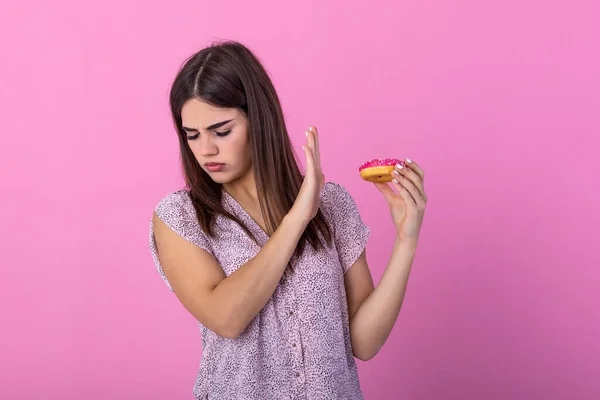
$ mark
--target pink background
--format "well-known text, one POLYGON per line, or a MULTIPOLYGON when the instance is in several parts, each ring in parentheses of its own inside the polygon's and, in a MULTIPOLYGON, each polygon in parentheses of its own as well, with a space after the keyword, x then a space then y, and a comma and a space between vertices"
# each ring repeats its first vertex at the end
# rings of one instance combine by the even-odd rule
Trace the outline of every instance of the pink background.
POLYGON ((181 184, 176 136, 169 121, 167 95, 170 82, 185 57, 216 39, 240 39, 256 51, 268 67, 282 99, 293 141, 299 150, 305 127, 314 123, 321 131, 323 160, 327 178, 342 184, 354 195, 365 221, 374 228, 367 255, 376 282, 381 277, 391 248, 393 229, 384 201, 375 188, 360 180, 356 168, 365 159, 382 156, 410 157, 423 164, 430 201, 404 307, 386 346, 374 360, 358 365, 366 399, 600 399, 600 257, 599 253, 600 9, 599 1, 472 0, 452 1, 179 1, 11 2, 2 5, 0 21, 0 188, 2 193, 0 323, 0 399, 189 399, 201 352, 199 333, 193 320, 164 285, 151 261, 147 235, 152 209, 161 197, 181 184))

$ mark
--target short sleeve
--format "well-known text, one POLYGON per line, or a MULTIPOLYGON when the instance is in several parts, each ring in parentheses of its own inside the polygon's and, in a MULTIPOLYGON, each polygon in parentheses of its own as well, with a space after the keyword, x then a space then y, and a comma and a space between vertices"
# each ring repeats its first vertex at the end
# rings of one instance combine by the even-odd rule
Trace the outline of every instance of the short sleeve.
POLYGON ((354 199, 346 189, 340 184, 328 182, 324 188, 322 198, 330 220, 333 226, 333 231, 334 241, 344 273, 348 271, 360 256, 367 244, 370 234, 370 228, 363 222, 354 199))
MULTIPOLYGON (((180 236, 213 255, 209 239, 201 228, 191 199, 187 191, 182 190, 171 193, 162 199, 155 208, 156 215, 172 230, 180 236)), ((160 263, 154 233, 152 220, 151 219, 149 233, 149 242, 151 254, 155 265, 163 280, 169 289, 173 291, 172 287, 168 280, 160 263)))

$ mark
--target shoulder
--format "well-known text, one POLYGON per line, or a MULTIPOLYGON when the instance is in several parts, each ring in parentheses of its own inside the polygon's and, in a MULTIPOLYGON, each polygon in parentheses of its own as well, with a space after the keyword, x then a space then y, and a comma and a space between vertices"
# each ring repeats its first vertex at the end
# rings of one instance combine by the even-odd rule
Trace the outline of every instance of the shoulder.
POLYGON ((337 208, 342 207, 349 205, 354 205, 354 200, 352 196, 348 190, 342 185, 338 183, 332 182, 326 182, 321 192, 321 200, 326 207, 332 207, 337 208))
POLYGON ((185 190, 179 190, 169 193, 160 200, 156 206, 154 211, 156 215, 151 223, 150 232, 153 241, 155 232, 154 221, 156 217, 169 228, 177 234, 188 241, 210 252, 210 247, 208 238, 200 225, 189 191, 185 190))
POLYGON ((357 205, 353 197, 347 188, 338 183, 332 182, 327 182, 323 188, 320 195, 321 204, 321 209, 328 218, 335 220, 341 220, 345 218, 352 217, 352 215, 358 213, 357 205))
POLYGON ((179 190, 169 193, 160 200, 154 209, 155 215, 152 220, 156 218, 181 236, 192 241, 192 236, 197 236, 201 231, 197 216, 190 194, 187 190, 179 190))
POLYGON ((164 281, 170 290, 173 290, 163 270, 158 254, 158 239, 155 235, 159 230, 154 224, 157 218, 168 228, 182 238, 206 251, 212 255, 212 247, 209 239, 201 228, 197 218, 196 212, 188 190, 179 190, 169 193, 159 201, 154 210, 154 214, 150 222, 149 233, 149 243, 151 252, 154 262, 164 281))
POLYGON ((348 193, 347 189, 339 183, 329 181, 325 183, 323 188, 321 192, 321 197, 324 199, 329 199, 337 197, 345 193, 348 193))
POLYGON ((370 227, 364 223, 354 198, 344 186, 338 183, 328 182, 324 187, 321 194, 322 201, 321 208, 324 214, 328 217, 333 229, 333 233, 336 246, 344 272, 346 272, 356 261, 365 247, 370 235, 370 227))
POLYGON ((154 211, 159 218, 168 225, 169 223, 186 217, 195 216, 195 212, 189 191, 183 189, 175 191, 169 193, 160 200, 156 206, 154 211))

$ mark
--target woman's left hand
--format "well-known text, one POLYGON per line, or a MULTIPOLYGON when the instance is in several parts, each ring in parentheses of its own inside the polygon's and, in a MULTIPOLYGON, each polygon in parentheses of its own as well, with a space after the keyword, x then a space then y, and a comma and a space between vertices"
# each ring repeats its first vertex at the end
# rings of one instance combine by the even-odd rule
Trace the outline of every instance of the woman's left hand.
POLYGON ((375 183, 376 186, 384 196, 390 208, 392 218, 397 231, 398 239, 402 241, 408 239, 416 242, 419 236, 427 201, 427 196, 424 189, 424 172, 418 164, 413 161, 406 159, 403 166, 397 164, 392 174, 393 179, 392 184, 398 193, 395 193, 387 183, 375 183))

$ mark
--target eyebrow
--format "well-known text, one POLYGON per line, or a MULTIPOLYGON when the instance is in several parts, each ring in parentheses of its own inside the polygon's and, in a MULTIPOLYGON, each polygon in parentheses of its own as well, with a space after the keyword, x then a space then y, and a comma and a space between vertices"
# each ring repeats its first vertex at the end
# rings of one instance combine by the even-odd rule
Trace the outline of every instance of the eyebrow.
MULTIPOLYGON (((232 121, 233 121, 233 119, 229 119, 231 120, 222 121, 211 125, 206 128, 207 130, 211 130, 219 128, 228 123, 232 121)), ((198 130, 193 128, 189 128, 184 126, 183 129, 187 132, 198 132, 198 130)))

